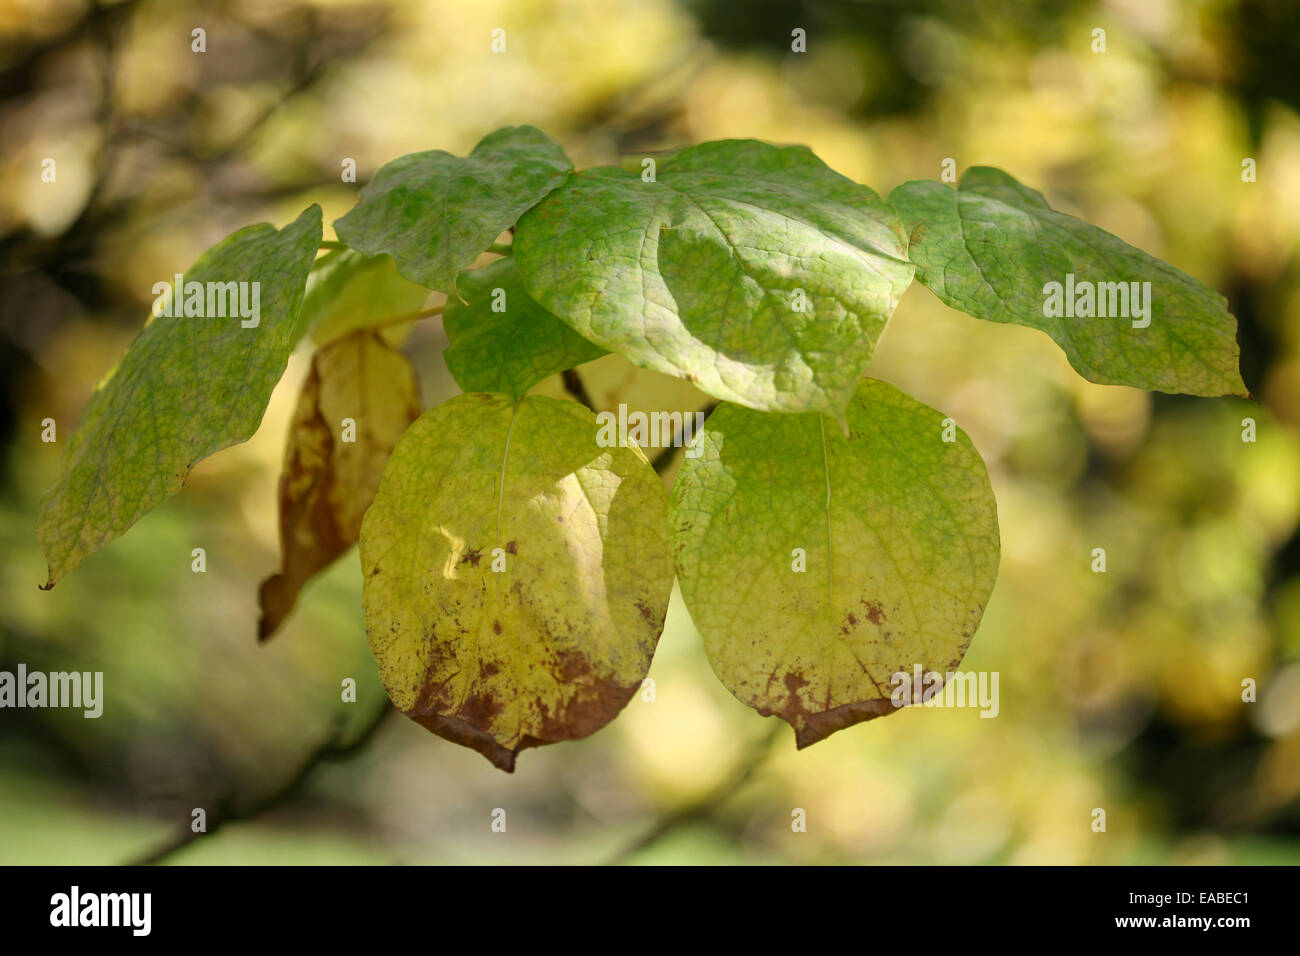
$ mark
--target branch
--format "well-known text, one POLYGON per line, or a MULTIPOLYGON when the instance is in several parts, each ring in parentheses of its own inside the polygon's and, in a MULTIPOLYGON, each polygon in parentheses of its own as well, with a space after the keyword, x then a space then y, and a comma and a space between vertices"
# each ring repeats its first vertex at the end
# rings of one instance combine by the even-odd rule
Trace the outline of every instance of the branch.
POLYGON ((754 742, 723 781, 702 798, 665 814, 645 834, 616 853, 608 861, 609 866, 627 862, 633 856, 656 843, 685 824, 710 817, 748 781, 766 760, 783 724, 777 719, 765 735, 754 742))
POLYGON ((176 836, 133 861, 130 865, 153 865, 164 861, 178 851, 202 837, 213 835, 228 823, 252 820, 293 797, 322 763, 346 760, 363 749, 390 714, 395 711, 386 699, 382 708, 365 728, 350 742, 341 742, 346 722, 341 716, 336 718, 329 736, 311 752, 295 774, 287 780, 277 789, 242 808, 231 797, 224 797, 217 801, 213 814, 208 818, 206 832, 196 833, 187 825, 176 836))
MULTIPOLYGON (((651 461, 651 465, 657 473, 662 475, 670 465, 680 445, 680 431, 676 429, 671 444, 661 450, 651 461)), ((720 403, 715 401, 706 405, 699 410, 704 416, 706 421, 720 403)))
POLYGON ((595 410, 594 404, 581 378, 575 369, 567 369, 562 374, 562 380, 565 388, 573 397, 593 411, 595 410))

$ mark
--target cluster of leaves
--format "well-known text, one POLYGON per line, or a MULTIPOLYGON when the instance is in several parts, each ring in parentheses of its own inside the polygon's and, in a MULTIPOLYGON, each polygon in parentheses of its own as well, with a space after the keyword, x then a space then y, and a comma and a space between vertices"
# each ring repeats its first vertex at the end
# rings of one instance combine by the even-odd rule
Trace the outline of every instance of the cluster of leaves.
POLYGON ((281 231, 262 224, 237 232, 203 255, 186 279, 261 283, 261 324, 244 329, 237 318, 155 317, 95 394, 39 515, 38 534, 49 562, 48 588, 178 488, 198 460, 251 436, 299 338, 310 332, 318 346, 290 431, 280 492, 283 569, 262 586, 262 637, 277 629, 306 581, 359 539, 367 635, 391 701, 415 721, 511 770, 520 749, 588 735, 616 716, 645 679, 676 578, 719 679, 745 703, 789 722, 801 748, 849 725, 892 712, 891 674, 951 670, 961 661, 994 585, 1000 553, 996 507, 982 458, 950 420, 885 383, 862 378, 882 330, 915 275, 947 304, 983 319, 1027 325, 1051 335, 1080 374, 1093 381, 1209 396, 1246 393, 1238 373, 1234 322, 1223 299, 1197 281, 1097 228, 1051 209, 1041 196, 994 168, 969 169, 956 189, 930 181, 903 184, 887 200, 829 168, 807 149, 743 141, 705 142, 662 161, 653 177, 608 166, 576 172, 560 147, 533 127, 493 132, 465 158, 430 150, 386 164, 335 228, 342 247, 321 257, 321 211, 314 205, 281 231), (721 401, 668 494, 639 447, 598 442, 598 418, 582 404, 527 394, 539 381, 608 352, 690 382, 721 401), (1143 329, 1122 320, 1048 318, 1041 287, 1068 274, 1151 283, 1155 318, 1143 329), (447 367, 466 393, 420 415, 414 371, 399 349, 401 320, 418 315, 430 289, 446 293, 447 367), (474 269, 487 250, 502 256, 474 269))

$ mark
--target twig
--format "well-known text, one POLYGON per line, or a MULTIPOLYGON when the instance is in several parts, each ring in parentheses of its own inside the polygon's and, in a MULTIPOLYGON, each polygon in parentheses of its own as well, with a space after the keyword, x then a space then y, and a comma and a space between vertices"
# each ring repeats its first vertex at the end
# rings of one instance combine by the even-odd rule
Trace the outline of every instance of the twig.
POLYGON ((162 862, 179 850, 205 836, 211 836, 228 823, 250 820, 285 802, 299 791, 321 763, 345 760, 362 750, 394 709, 385 699, 383 707, 366 727, 349 743, 340 742, 346 723, 342 718, 336 719, 329 736, 311 752, 295 774, 277 789, 242 808, 231 797, 221 798, 208 818, 206 832, 196 833, 187 825, 171 839, 134 860, 131 865, 152 865, 162 862))
POLYGON ((612 856, 608 861, 608 865, 618 865, 659 841, 683 825, 711 816, 747 782, 766 760, 782 726, 780 720, 774 720, 767 734, 755 741, 748 751, 720 784, 702 798, 665 814, 643 835, 612 856))
MULTIPOLYGON (((669 445, 660 450, 650 462, 657 474, 663 474, 670 465, 681 444, 680 437, 680 431, 675 429, 672 441, 669 445)), ((703 413, 706 420, 717 407, 719 403, 715 401, 708 404, 699 410, 696 414, 703 413)), ((683 429, 685 425, 685 419, 683 419, 683 429)))
POLYGON ((291 83, 288 89, 282 92, 233 138, 215 150, 197 151, 192 154, 203 165, 215 165, 238 154, 247 146, 253 143, 262 130, 288 101, 308 91, 324 77, 330 64, 329 59, 310 64, 312 49, 320 41, 319 16, 315 10, 306 7, 307 22, 304 38, 294 47, 291 68, 291 83))
POLYGON ((574 398, 594 411, 595 406, 581 378, 575 369, 567 369, 562 374, 562 380, 565 388, 574 398))

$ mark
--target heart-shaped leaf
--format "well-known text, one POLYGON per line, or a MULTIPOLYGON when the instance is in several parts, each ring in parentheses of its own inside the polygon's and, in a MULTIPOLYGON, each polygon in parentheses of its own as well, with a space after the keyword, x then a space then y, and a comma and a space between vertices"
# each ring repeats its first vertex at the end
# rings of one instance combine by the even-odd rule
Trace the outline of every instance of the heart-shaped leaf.
POLYGON ((694 442, 701 455, 684 460, 672 493, 669 517, 680 587, 716 674, 732 693, 764 715, 775 714, 792 725, 801 748, 855 723, 894 712, 891 684, 896 673, 914 674, 915 665, 945 674, 960 662, 980 619, 996 577, 999 551, 996 507, 983 462, 965 435, 938 413, 883 382, 867 380, 849 404, 847 439, 827 416, 815 414, 776 416, 723 404, 694 442))
POLYGON ((882 330, 914 274, 899 220, 874 192, 835 173, 804 147, 779 148, 753 141, 721 141, 688 148, 660 165, 654 182, 616 168, 595 168, 575 175, 519 221, 513 250, 524 286, 538 302, 590 340, 641 365, 688 380, 715 397, 759 409, 778 411, 821 410, 841 417, 882 330))
POLYGON ((397 708, 441 737, 475 749, 505 771, 513 770, 517 753, 528 747, 585 737, 613 719, 640 686, 661 632, 672 582, 662 484, 638 449, 598 447, 595 415, 575 402, 532 396, 517 400, 504 395, 461 395, 424 414, 401 439, 390 459, 378 492, 363 522, 361 542, 366 628, 384 685, 397 708))

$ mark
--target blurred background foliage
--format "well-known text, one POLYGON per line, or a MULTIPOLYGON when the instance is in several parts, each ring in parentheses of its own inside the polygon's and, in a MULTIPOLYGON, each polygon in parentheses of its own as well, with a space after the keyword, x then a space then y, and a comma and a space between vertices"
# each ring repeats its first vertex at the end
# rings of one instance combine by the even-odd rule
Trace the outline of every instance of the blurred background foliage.
MULTIPOLYGON (((103 670, 107 703, 98 721, 67 710, 0 711, 0 862, 116 862, 139 858, 187 827, 192 806, 235 821, 167 858, 176 862, 1016 862, 1300 862, 1300 20, 1292 0, 938 0, 782 3, 723 0, 165 0, 0 0, 0 443, 0 668, 103 670), (998 586, 963 668, 1000 672, 1001 715, 985 721, 973 710, 910 710, 842 732, 806 751, 732 698, 713 676, 677 597, 653 667, 655 702, 636 698, 612 725, 586 741, 526 752, 513 778, 395 715, 344 760, 317 759, 365 733, 386 706, 362 632, 355 551, 309 588, 283 633, 265 647, 255 644, 257 583, 277 566, 275 490, 285 432, 311 344, 303 343, 253 440, 199 465, 188 487, 49 593, 33 531, 35 509, 91 390, 145 321, 153 282, 167 279, 230 230, 260 220, 282 224, 315 200, 331 221, 351 207, 360 184, 340 183, 340 162, 355 158, 361 185, 389 158, 423 148, 465 152, 487 131, 512 122, 544 127, 584 166, 726 136, 807 144, 837 170, 885 192, 905 179, 939 176, 942 160, 1001 166, 1066 209, 1185 269, 1226 294, 1241 325, 1243 376, 1259 403, 1160 396, 1082 382, 1043 334, 966 318, 914 285, 882 339, 870 371, 953 416, 985 455, 999 502, 1004 550, 998 586), (44 417, 57 419, 59 444, 39 441, 44 417), (192 548, 207 549, 207 574, 190 572, 192 548), (344 676, 358 680, 357 703, 339 701, 344 676), (507 836, 488 828, 496 807, 508 811, 507 836), (507 52, 490 53, 490 31, 507 30, 507 52), (793 28, 807 30, 807 53, 790 53, 793 28), (57 183, 41 182, 42 158, 57 159, 57 183), (1089 570, 1095 547, 1107 549, 1107 574, 1089 570), (807 833, 790 832, 794 807, 807 810, 807 833), (1258 420, 1258 442, 1241 441, 1244 417, 1258 420), (193 28, 207 30, 207 53, 191 52, 193 28), (1257 160, 1258 182, 1242 182, 1243 158, 1257 160), (1241 702, 1246 677, 1259 682, 1258 702, 1241 702), (1090 829, 1095 807, 1107 809, 1107 832, 1090 829), (1092 51, 1095 28, 1106 30, 1106 52, 1092 51)), ((607 357, 580 370, 596 407, 692 410, 707 403, 692 387, 607 357)), ((456 393, 440 357, 446 341, 435 318, 419 324, 405 346, 420 366, 427 405, 456 393)))

